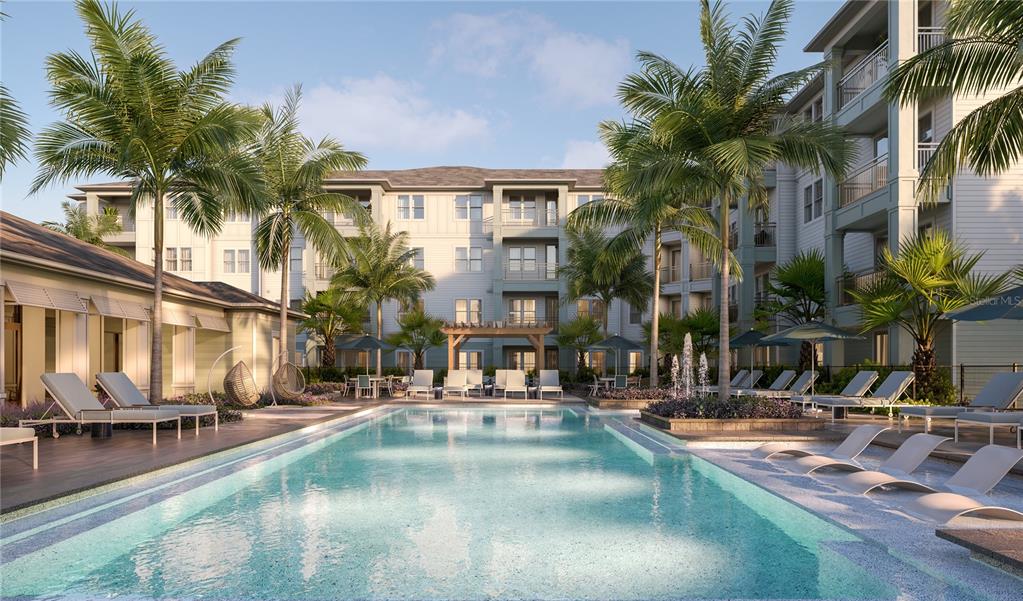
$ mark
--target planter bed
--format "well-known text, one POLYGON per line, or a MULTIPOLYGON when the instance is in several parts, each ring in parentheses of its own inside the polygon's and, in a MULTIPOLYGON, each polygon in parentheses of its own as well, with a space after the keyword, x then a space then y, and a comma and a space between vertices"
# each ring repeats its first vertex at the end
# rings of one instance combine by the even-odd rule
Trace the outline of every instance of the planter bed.
POLYGON ((587 397, 587 404, 593 407, 604 410, 644 410, 650 403, 660 399, 615 399, 587 397))
POLYGON ((641 421, 657 428, 673 433, 685 432, 698 433, 759 432, 797 432, 819 430, 823 430, 827 424, 826 420, 813 418, 774 418, 728 419, 679 418, 666 418, 641 410, 641 421))

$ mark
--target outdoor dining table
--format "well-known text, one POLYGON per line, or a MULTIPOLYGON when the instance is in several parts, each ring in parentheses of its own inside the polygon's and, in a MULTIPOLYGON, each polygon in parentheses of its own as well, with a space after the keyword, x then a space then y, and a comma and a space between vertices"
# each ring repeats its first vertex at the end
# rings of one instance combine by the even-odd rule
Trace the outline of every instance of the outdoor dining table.
POLYGON ((599 380, 605 388, 611 388, 615 381, 615 377, 600 377, 599 380))

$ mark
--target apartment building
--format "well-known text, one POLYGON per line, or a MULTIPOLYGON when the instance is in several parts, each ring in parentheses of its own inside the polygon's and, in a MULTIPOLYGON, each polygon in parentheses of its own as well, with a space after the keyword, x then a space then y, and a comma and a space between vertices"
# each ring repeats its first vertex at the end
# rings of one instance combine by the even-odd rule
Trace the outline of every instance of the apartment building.
MULTIPOLYGON (((565 303, 565 284, 558 277, 558 266, 565 261, 567 250, 565 227, 568 214, 578 206, 603 198, 601 170, 542 169, 487 169, 468 167, 432 167, 416 169, 338 174, 325 180, 325 187, 357 198, 370 212, 375 223, 409 233, 409 245, 417 251, 415 264, 433 274, 438 285, 421 298, 423 308, 430 314, 452 322, 560 323, 584 313, 600 318, 606 310, 610 331, 641 342, 643 321, 649 321, 650 309, 617 302, 606 308, 593 298, 565 303)), ((244 215, 230 220, 222 233, 210 241, 194 234, 170 212, 166 228, 165 268, 169 271, 195 280, 221 280, 273 300, 279 298, 279 275, 259 269, 252 240, 253 224, 244 215)), ((74 198, 84 202, 90 214, 112 205, 121 215, 126 230, 109 241, 131 250, 139 261, 152 263, 152 210, 139 210, 132 219, 129 209, 130 191, 127 184, 82 185, 74 198)), ((479 339, 468 340, 459 350, 458 365, 477 367, 492 365, 531 369, 536 362, 536 352, 526 339, 479 339)), ((307 291, 316 292, 327 288, 334 270, 300 239, 293 248, 291 294, 294 303, 307 291)), ((545 365, 574 366, 576 359, 571 349, 558 349, 552 333, 545 341, 545 365)), ((408 308, 391 301, 384 306, 384 335, 397 331, 398 316, 408 308)), ((343 235, 357 236, 357 228, 344 215, 325 215, 343 235)), ((446 348, 437 348, 426 357, 428 366, 447 366, 446 348)), ((408 366, 412 357, 400 351, 384 359, 384 365, 408 366)), ((296 356, 315 361, 313 347, 300 338, 296 356)), ((367 360, 365 354, 339 353, 339 361, 348 365, 367 360)), ((622 368, 642 365, 642 352, 621 357, 622 368)), ((592 360, 600 367, 603 356, 595 353, 592 360)), ((372 333, 376 324, 369 321, 364 325, 372 333)))

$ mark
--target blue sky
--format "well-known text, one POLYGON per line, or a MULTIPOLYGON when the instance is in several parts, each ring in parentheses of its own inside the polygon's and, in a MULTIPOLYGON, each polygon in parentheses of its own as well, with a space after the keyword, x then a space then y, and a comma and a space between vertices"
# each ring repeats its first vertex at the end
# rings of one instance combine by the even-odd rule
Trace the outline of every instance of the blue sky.
MULTIPOLYGON (((696 2, 549 2, 545 3, 449 2, 121 2, 122 8, 134 8, 159 38, 178 65, 189 65, 222 41, 242 37, 236 56, 237 78, 233 98, 251 104, 279 98, 294 83, 304 84, 303 128, 311 135, 333 134, 351 148, 367 153, 372 169, 464 164, 492 167, 599 167, 605 156, 596 136, 596 124, 603 119, 623 117, 613 95, 618 80, 633 68, 636 50, 660 52, 683 65, 700 64, 696 2)), ((7 1, 2 7, 9 17, 2 25, 0 78, 29 115, 34 132, 59 117, 48 105, 43 61, 49 53, 70 48, 87 50, 79 21, 70 2, 7 1)), ((72 182, 26 197, 36 166, 29 160, 9 168, 2 185, 2 209, 35 220, 55 218, 72 182)), ((797 1, 788 39, 781 52, 779 70, 801 67, 820 56, 803 54, 802 47, 838 8, 839 0, 797 1)), ((765 10, 766 1, 729 3, 733 16, 765 10)))

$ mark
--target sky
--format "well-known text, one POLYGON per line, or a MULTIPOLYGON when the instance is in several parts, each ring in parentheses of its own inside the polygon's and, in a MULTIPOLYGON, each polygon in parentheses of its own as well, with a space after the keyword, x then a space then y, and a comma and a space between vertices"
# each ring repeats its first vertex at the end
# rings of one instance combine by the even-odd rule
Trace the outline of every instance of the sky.
MULTIPOLYGON (((635 55, 639 49, 659 53, 686 67, 703 62, 698 35, 698 3, 694 0, 668 2, 165 2, 120 2, 121 9, 134 9, 161 41, 172 60, 184 68, 227 39, 242 38, 234 57, 237 73, 232 100, 253 104, 279 100, 287 88, 301 83, 304 94, 300 115, 304 132, 314 138, 329 134, 369 157, 369 168, 396 169, 440 165, 469 165, 485 167, 602 167, 607 155, 596 134, 600 120, 625 118, 614 93, 623 76, 636 68, 635 55)), ((88 53, 80 22, 70 1, 6 1, 2 9, 8 16, 0 25, 0 78, 28 116, 34 133, 60 117, 49 105, 44 63, 47 54, 70 49, 88 53)), ((35 221, 60 218, 60 203, 79 181, 58 184, 29 197, 28 191, 37 167, 30 158, 7 168, 0 191, 2 209, 35 221)), ((839 7, 840 0, 797 0, 788 37, 779 54, 778 72, 808 65, 821 57, 802 52, 802 48, 839 7)), ((766 1, 737 1, 727 4, 734 18, 765 11, 766 1)), ((100 175, 86 181, 109 181, 111 177, 100 175)))

